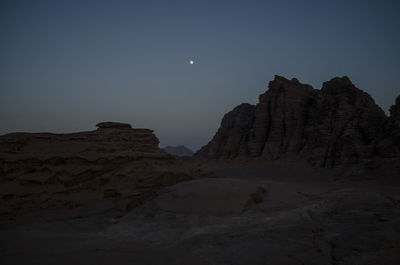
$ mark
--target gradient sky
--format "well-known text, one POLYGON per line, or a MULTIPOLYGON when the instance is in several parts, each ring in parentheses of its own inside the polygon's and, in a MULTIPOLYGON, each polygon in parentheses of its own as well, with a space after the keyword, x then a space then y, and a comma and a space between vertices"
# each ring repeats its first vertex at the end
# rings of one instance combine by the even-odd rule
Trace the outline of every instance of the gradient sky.
POLYGON ((266 91, 268 82, 277 74, 290 78, 294 77, 319 89, 323 82, 337 76, 347 75, 360 88, 369 93, 386 112, 400 91, 400 1, 211 1, 114 1, 1 1, 0 8, 0 134, 16 131, 38 131, 65 132, 92 130, 98 121, 118 121, 131 123, 135 127, 153 128, 161 142, 160 146, 183 144, 194 150, 207 143, 215 133, 224 114, 242 102, 257 103, 259 94, 266 91), (188 64, 191 58, 195 64, 188 64))

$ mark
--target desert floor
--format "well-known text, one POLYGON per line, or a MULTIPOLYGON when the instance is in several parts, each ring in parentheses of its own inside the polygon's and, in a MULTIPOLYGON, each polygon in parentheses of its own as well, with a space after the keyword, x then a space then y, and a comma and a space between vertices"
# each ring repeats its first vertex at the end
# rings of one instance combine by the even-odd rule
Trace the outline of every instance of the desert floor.
POLYGON ((112 218, 101 216, 91 216, 75 219, 49 219, 45 220, 2 222, 0 228, 0 250, 1 264, 206 264, 299 264, 355 264, 359 265, 382 264, 400 264, 400 183, 394 178, 344 177, 343 171, 331 171, 295 164, 277 162, 266 164, 217 164, 206 167, 219 177, 184 182, 162 189, 150 200, 121 218, 112 218))

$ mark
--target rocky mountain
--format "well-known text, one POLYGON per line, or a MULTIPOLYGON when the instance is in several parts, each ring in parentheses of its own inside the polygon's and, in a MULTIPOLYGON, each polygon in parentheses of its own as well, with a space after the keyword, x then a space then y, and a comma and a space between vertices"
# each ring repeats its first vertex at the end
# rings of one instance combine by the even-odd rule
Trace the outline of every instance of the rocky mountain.
POLYGON ((331 167, 356 163, 375 155, 375 142, 377 137, 389 123, 395 129, 398 119, 398 102, 391 110, 392 114, 389 122, 384 112, 374 101, 370 95, 355 87, 348 77, 334 78, 324 83, 321 90, 313 89, 310 85, 302 84, 295 78, 290 80, 276 75, 274 80, 269 83, 269 89, 263 94, 259 96, 259 103, 254 106, 249 104, 241 104, 225 115, 217 132, 211 141, 195 154, 200 157, 219 159, 232 159, 238 157, 261 157, 267 159, 274 159, 292 156, 307 160, 322 167, 331 167))
POLYGON ((191 179, 200 173, 186 169, 173 157, 158 148, 158 140, 151 129, 134 129, 128 124, 106 122, 97 124, 98 129, 94 131, 64 134, 40 133, 13 133, 0 136, 0 219, 15 219, 21 216, 28 217, 35 217, 64 214, 68 216, 85 216, 98 213, 107 213, 111 215, 118 215, 138 205, 161 187, 173 184, 183 180, 191 179))
POLYGON ((179 156, 193 156, 193 151, 185 146, 181 145, 177 146, 167 146, 163 148, 164 151, 172 155, 179 156))

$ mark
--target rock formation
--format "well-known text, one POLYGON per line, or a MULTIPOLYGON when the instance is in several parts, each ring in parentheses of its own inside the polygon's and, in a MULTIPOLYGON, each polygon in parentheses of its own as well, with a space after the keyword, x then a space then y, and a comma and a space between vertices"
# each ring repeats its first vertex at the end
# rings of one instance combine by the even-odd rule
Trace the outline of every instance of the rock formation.
POLYGON ((193 156, 194 152, 185 146, 181 145, 177 146, 167 146, 163 148, 164 151, 172 155, 180 157, 185 156, 193 156))
POLYGON ((80 216, 99 213, 108 213, 112 215, 118 215, 140 203, 157 189, 183 180, 190 179, 196 174, 189 169, 183 168, 176 159, 158 148, 158 140, 151 130, 145 129, 132 129, 129 124, 113 123, 98 123, 98 129, 94 131, 65 134, 37 133, 13 133, 0 136, 0 218, 16 218, 20 216, 37 217, 63 213, 69 216, 80 216))
MULTIPOLYGON (((269 89, 259 97, 259 103, 255 106, 244 104, 240 105, 224 116, 219 129, 213 139, 196 153, 198 157, 231 159, 238 157, 261 157, 267 159, 272 159, 293 156, 305 159, 319 166, 330 167, 356 163, 366 158, 373 156, 374 150, 371 146, 387 121, 387 117, 379 106, 375 104, 371 96, 354 86, 348 77, 336 78, 324 83, 321 90, 317 90, 306 84, 302 84, 296 79, 289 80, 276 75, 274 80, 269 83, 269 89)), ((393 107, 393 113, 397 113, 397 108, 393 107)))
POLYGON ((390 116, 387 120, 384 126, 376 145, 377 153, 381 156, 388 158, 393 157, 397 157, 400 153, 400 96, 398 96, 395 101, 395 103, 390 109, 390 116))
POLYGON ((125 123, 113 122, 103 122, 99 123, 95 126, 101 129, 114 128, 116 128, 123 129, 121 128, 130 129, 132 128, 130 124, 125 123))
POLYGON ((203 155, 214 158, 228 158, 235 157, 240 154, 249 154, 249 148, 248 144, 250 139, 252 126, 254 121, 254 116, 255 106, 248 104, 241 104, 225 115, 221 123, 221 126, 209 144, 201 148, 197 154, 203 155))
POLYGON ((390 115, 389 122, 390 130, 392 130, 392 134, 390 135, 393 139, 393 143, 397 146, 397 151, 400 152, 400 97, 399 95, 396 99, 395 104, 390 109, 390 115))

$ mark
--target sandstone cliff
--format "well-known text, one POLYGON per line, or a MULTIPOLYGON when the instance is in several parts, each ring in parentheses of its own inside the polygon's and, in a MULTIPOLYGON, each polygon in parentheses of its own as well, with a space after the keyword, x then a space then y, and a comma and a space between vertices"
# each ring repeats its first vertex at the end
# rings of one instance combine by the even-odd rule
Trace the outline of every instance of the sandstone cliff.
MULTIPOLYGON (((259 103, 254 106, 248 104, 239 106, 224 116, 219 129, 211 141, 197 152, 197 156, 216 159, 230 159, 238 157, 261 157, 267 159, 275 159, 290 156, 302 158, 320 166, 327 167, 357 163, 374 155, 374 142, 387 122, 387 117, 379 106, 375 104, 371 96, 354 86, 348 77, 336 78, 324 83, 321 90, 317 90, 308 85, 300 83, 297 79, 290 80, 276 75, 274 80, 269 83, 269 89, 259 97, 259 103)), ((393 112, 397 111, 395 106, 393 112)))
POLYGON ((230 158, 235 157, 240 154, 249 154, 249 148, 248 144, 250 139, 250 135, 254 119, 255 106, 248 104, 241 104, 224 116, 219 129, 209 144, 201 148, 196 154, 204 155, 208 157, 217 158, 230 158))
POLYGON ((35 217, 64 214, 70 216, 80 216, 101 213, 108 213, 112 215, 118 215, 139 204, 156 190, 161 187, 173 184, 180 181, 192 178, 195 174, 188 169, 184 169, 175 158, 158 148, 158 140, 151 130, 145 129, 132 129, 129 124, 107 122, 98 124, 98 129, 94 131, 65 134, 37 133, 14 133, 0 136, 0 219, 8 218, 13 219, 22 216, 35 217))

